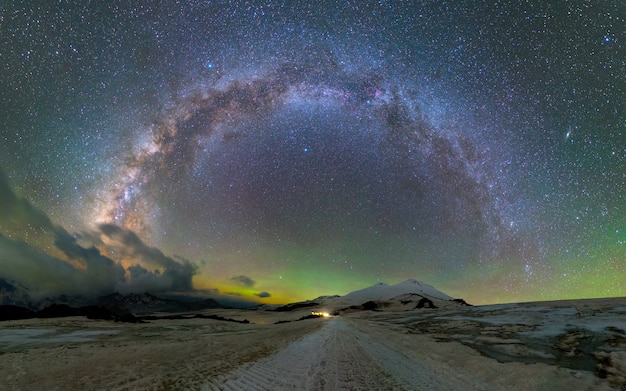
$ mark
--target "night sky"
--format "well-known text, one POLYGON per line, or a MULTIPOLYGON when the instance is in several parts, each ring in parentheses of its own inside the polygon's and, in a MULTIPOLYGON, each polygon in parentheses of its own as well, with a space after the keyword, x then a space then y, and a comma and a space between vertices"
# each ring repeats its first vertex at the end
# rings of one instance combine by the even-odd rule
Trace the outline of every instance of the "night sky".
POLYGON ((63 294, 95 296, 114 291, 193 294, 269 303, 297 301, 325 294, 342 294, 380 282, 396 283, 412 277, 474 304, 626 295, 626 1, 347 1, 327 2, 209 1, 109 2, 8 0, 0 8, 0 279, 26 290, 34 299, 63 294))

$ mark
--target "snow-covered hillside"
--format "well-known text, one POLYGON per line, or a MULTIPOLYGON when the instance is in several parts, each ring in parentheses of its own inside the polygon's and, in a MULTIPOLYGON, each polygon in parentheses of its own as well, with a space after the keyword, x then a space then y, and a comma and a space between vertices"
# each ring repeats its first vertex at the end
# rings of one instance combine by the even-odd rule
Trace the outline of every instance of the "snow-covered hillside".
POLYGON ((388 311, 403 311, 416 308, 417 304, 422 300, 427 301, 423 305, 429 308, 434 308, 451 305, 463 305, 455 302, 452 297, 423 282, 411 278, 395 285, 390 285, 381 282, 369 287, 351 292, 343 296, 320 296, 314 299, 283 305, 266 305, 256 308, 262 310, 283 312, 300 311, 309 312, 313 310, 328 312, 345 309, 349 307, 357 307, 369 302, 373 302, 383 305, 379 309, 383 308, 388 311))
POLYGON ((446 301, 454 300, 450 296, 423 282, 412 279, 409 279, 395 285, 390 285, 381 282, 369 287, 359 290, 351 292, 343 296, 334 296, 323 299, 319 298, 314 301, 319 304, 336 308, 351 306, 357 306, 370 301, 378 302, 379 301, 388 301, 395 298, 404 297, 411 295, 419 295, 431 299, 446 301))

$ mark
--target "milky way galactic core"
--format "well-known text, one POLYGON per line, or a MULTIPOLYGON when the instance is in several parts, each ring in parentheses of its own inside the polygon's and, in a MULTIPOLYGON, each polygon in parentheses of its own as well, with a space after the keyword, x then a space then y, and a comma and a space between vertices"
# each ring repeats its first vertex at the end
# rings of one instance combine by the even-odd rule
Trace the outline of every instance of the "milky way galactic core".
POLYGON ((2 123, 0 134, 1 201, 0 279, 39 298, 63 294, 99 295, 117 291, 213 296, 234 301, 288 302, 328 294, 342 294, 381 281, 392 283, 413 277, 475 303, 626 295, 622 282, 626 272, 626 66, 626 5, 619 1, 536 4, 462 1, 426 2, 328 2, 310 5, 287 2, 163 2, 156 5, 127 4, 54 4, 38 6, 15 0, 0 7, 0 43, 2 123))

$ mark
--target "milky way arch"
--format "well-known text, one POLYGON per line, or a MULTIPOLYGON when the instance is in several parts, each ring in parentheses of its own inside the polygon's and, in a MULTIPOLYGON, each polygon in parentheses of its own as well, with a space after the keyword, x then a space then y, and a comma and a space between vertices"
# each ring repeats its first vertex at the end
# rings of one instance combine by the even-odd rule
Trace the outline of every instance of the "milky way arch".
MULTIPOLYGON (((452 244, 455 240, 472 242, 479 258, 511 246, 511 234, 502 222, 500 201, 493 197, 494 176, 487 154, 469 137, 450 127, 434 125, 418 103, 397 81, 388 80, 380 73, 367 74, 343 72, 335 65, 313 67, 288 63, 264 74, 230 80, 221 79, 210 87, 196 87, 172 100, 148 128, 149 139, 135 147, 111 190, 109 200, 100 212, 99 221, 116 224, 146 234, 152 230, 160 210, 171 208, 184 209, 187 219, 211 219, 213 215, 205 209, 232 208, 229 199, 240 198, 240 193, 255 193, 256 198, 270 198, 255 205, 238 206, 240 219, 256 219, 273 220, 277 230, 295 230, 314 215, 331 214, 314 199, 330 187, 341 188, 341 194, 330 198, 342 198, 332 212, 336 216, 338 207, 351 208, 364 202, 375 204, 374 211, 352 220, 350 224, 373 226, 381 224, 402 234, 404 228, 422 232, 424 241, 436 241, 445 236, 452 244), (288 206, 296 199, 276 194, 279 188, 297 192, 298 183, 280 187, 276 182, 262 192, 254 187, 255 179, 263 175, 264 166, 247 169, 255 175, 242 174, 246 184, 227 191, 226 205, 218 205, 210 191, 203 194, 196 187, 189 196, 189 188, 202 181, 207 172, 214 176, 222 168, 207 166, 211 155, 228 145, 238 144, 243 137, 263 145, 270 134, 282 132, 266 122, 278 113, 286 113, 296 126, 309 106, 330 107, 326 120, 339 130, 344 126, 362 127, 359 134, 350 134, 350 142, 376 130, 376 146, 359 158, 370 162, 356 162, 345 149, 339 167, 331 167, 332 156, 317 161, 318 168, 295 167, 309 175, 319 175, 317 194, 299 194, 298 199, 307 198, 298 208, 311 208, 293 223, 286 222, 294 219, 280 212, 296 213, 288 206), (343 184, 335 186, 318 171, 337 171, 360 164, 378 172, 370 183, 351 186, 350 175, 338 175, 343 184), (343 124, 344 118, 351 118, 352 124, 343 124), (300 112, 292 107, 305 107, 300 112), (272 204, 272 197, 281 199, 272 204)), ((287 173, 267 180, 288 181, 287 173)), ((275 159, 280 159, 281 151, 274 151, 275 159)), ((233 159, 243 158, 235 153, 233 159)))

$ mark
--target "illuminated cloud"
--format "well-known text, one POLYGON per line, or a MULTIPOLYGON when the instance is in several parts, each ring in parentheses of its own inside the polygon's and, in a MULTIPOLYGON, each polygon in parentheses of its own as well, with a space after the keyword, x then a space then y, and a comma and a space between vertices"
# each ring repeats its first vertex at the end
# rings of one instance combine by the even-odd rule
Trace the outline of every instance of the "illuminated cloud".
POLYGON ((113 248, 125 257, 135 260, 145 265, 152 266, 163 270, 159 275, 159 279, 167 281, 170 290, 180 291, 193 290, 192 279, 197 270, 197 266, 183 258, 175 259, 164 254, 161 250, 147 245, 133 232, 111 224, 104 224, 99 226, 100 233, 104 236, 108 247, 113 248))

